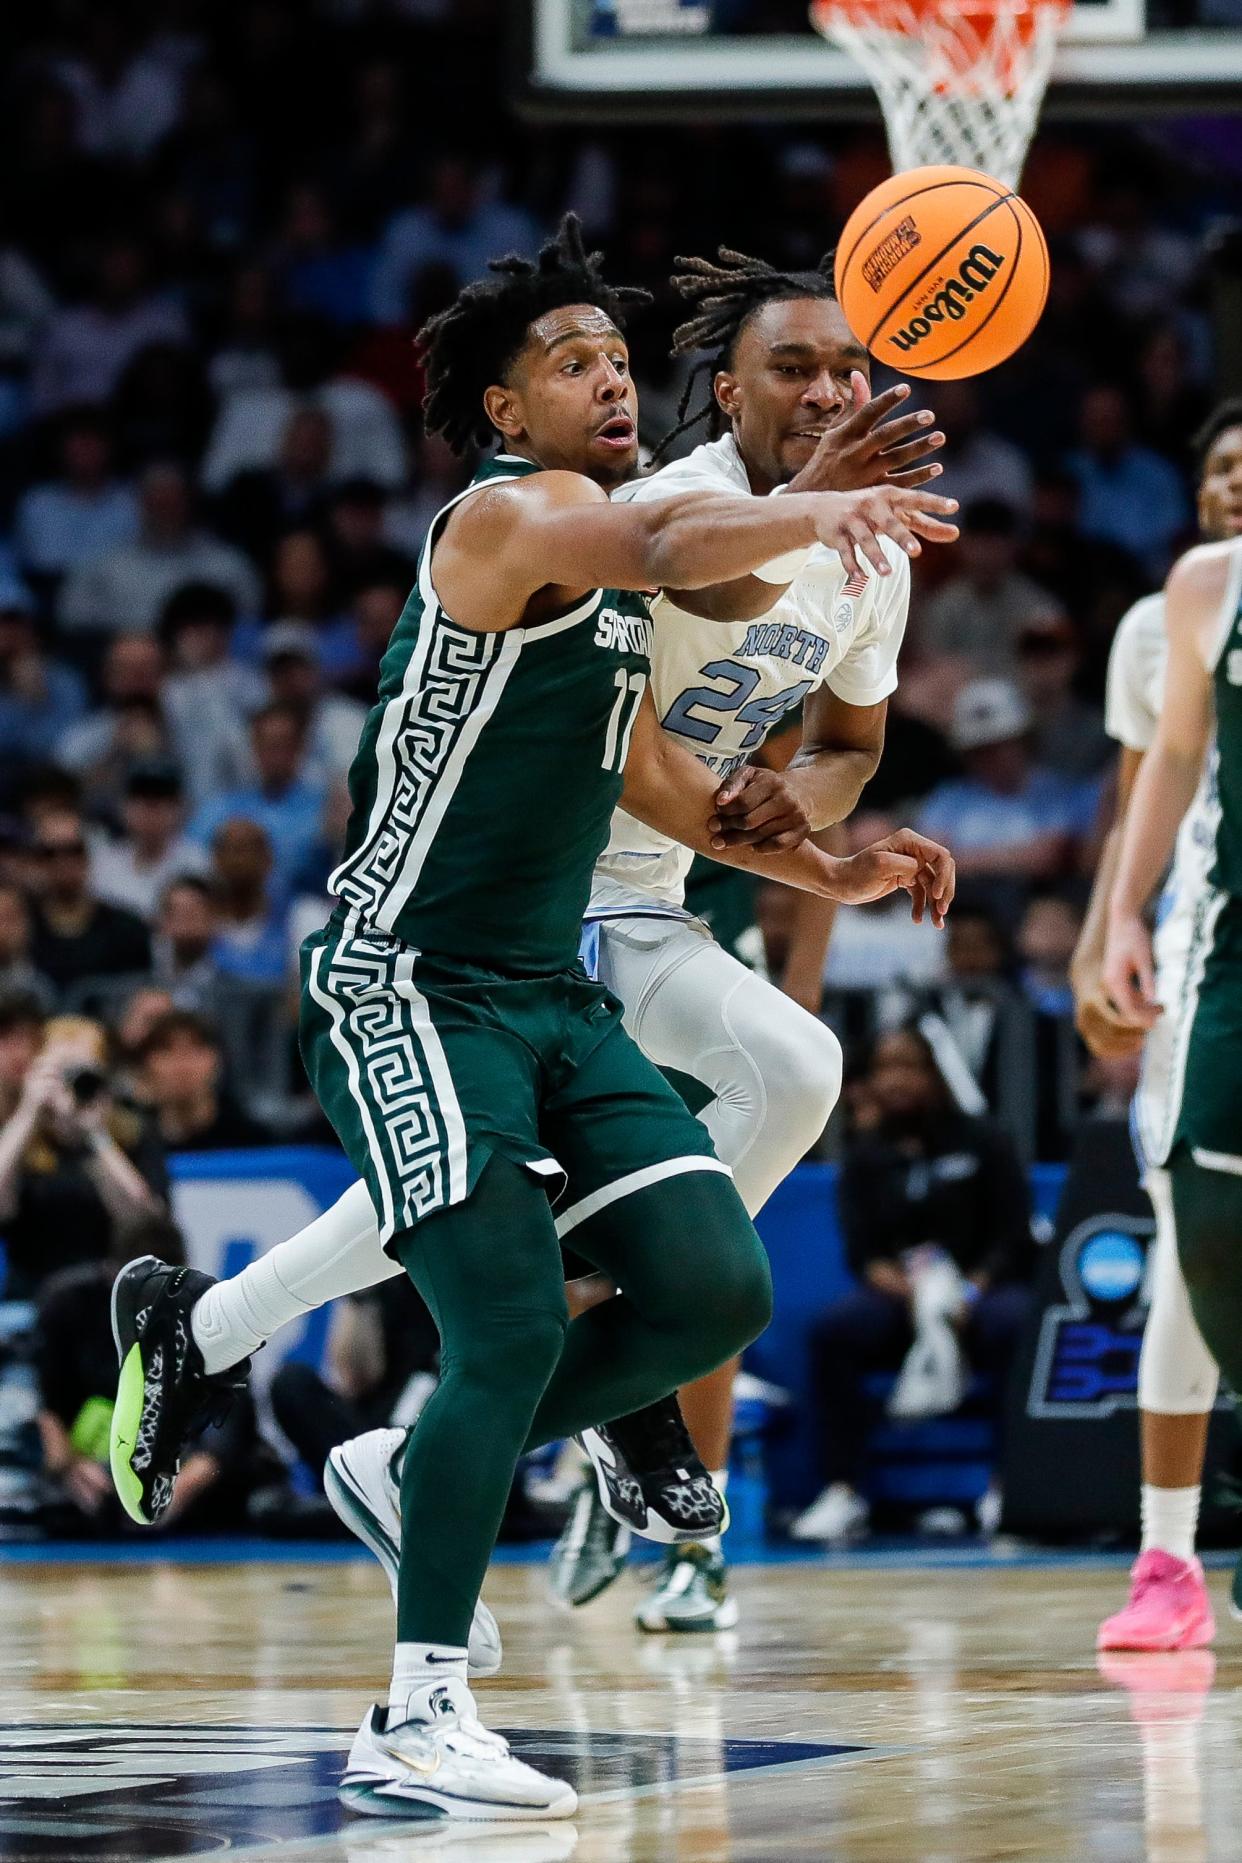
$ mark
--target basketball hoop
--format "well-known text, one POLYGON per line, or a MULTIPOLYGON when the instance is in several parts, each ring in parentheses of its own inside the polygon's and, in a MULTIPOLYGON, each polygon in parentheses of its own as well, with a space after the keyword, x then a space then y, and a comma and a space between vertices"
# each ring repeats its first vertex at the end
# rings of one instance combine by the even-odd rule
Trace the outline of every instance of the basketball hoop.
POLYGON ((818 30, 855 58, 875 88, 884 114, 895 171, 937 163, 974 167, 1016 188, 1048 81, 1059 31, 1070 11, 1070 0, 812 0, 811 19, 818 30))

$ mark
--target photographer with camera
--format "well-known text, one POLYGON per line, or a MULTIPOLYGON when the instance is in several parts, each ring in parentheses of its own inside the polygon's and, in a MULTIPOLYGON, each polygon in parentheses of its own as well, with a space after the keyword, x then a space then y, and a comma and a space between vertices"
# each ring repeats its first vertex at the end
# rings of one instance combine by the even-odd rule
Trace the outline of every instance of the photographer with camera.
POLYGON ((98 1025, 83 1018, 45 1018, 36 998, 16 995, 0 1002, 0 1233, 7 1247, 9 1299, 32 1299, 47 1276, 58 1269, 107 1256, 120 1232, 165 1210, 168 1184, 161 1146, 138 1115, 113 1101, 105 1065, 105 1037, 98 1025))

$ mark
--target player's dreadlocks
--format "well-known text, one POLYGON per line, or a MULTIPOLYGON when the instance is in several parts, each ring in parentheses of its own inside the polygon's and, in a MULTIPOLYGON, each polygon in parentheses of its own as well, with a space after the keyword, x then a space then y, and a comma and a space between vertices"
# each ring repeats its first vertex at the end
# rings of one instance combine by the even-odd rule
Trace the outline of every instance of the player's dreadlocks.
POLYGON ((717 372, 732 367, 737 341, 751 315, 770 302, 808 297, 835 300, 831 252, 825 255, 811 272, 782 272, 761 260, 721 246, 718 250, 718 263, 700 257, 676 257, 672 286, 683 298, 697 307, 697 313, 674 330, 672 353, 676 356, 708 351, 692 368, 677 411, 679 423, 661 442, 653 457, 658 460, 674 439, 706 420, 712 439, 722 433, 725 419, 710 386, 717 372), (706 402, 693 415, 688 413, 699 378, 705 375, 709 384, 706 402))
POLYGON ((529 326, 547 311, 579 302, 596 306, 621 326, 627 305, 650 301, 650 294, 641 289, 607 284, 600 269, 603 253, 585 251, 580 221, 569 213, 534 262, 512 254, 490 262, 495 277, 467 285, 449 307, 426 322, 417 339, 424 355, 427 384, 423 410, 427 431, 440 434, 459 455, 495 436, 481 404, 486 388, 501 381, 525 342, 529 326))

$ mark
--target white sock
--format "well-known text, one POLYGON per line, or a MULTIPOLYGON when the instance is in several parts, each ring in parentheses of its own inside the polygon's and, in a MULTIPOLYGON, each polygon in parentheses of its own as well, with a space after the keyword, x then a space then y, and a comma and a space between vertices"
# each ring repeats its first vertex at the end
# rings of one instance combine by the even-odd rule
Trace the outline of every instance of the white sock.
POLYGON ((383 1253, 371 1199, 364 1183, 358 1181, 330 1209, 289 1240, 276 1246, 236 1275, 208 1289, 191 1311, 191 1329, 209 1375, 225 1370, 257 1350, 279 1327, 336 1297, 360 1291, 403 1272, 399 1264, 383 1253))
POLYGON ((388 1700, 390 1726, 407 1720, 429 1718, 421 1709, 430 1690, 447 1679, 456 1679, 467 1685, 468 1649, 455 1646, 399 1641, 395 1646, 392 1677, 388 1700))
POLYGON ((1158 1548, 1176 1559, 1188 1561, 1193 1557, 1201 1493, 1200 1485, 1175 1489, 1157 1487, 1144 1483, 1141 1490, 1142 1552, 1158 1548))

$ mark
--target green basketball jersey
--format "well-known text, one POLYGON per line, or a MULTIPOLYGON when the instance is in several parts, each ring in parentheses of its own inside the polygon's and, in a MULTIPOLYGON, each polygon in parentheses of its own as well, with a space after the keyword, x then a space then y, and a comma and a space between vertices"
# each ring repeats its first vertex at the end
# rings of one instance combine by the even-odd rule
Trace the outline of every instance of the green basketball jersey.
POLYGON ((1209 879, 1214 886, 1235 897, 1242 897, 1242 544, 1238 545, 1233 562, 1226 623, 1222 628, 1220 648, 1213 669, 1215 709, 1215 743, 1212 755, 1211 786, 1215 793, 1209 798, 1208 819, 1215 815, 1215 860, 1209 879))
POLYGON ((504 454, 483 463, 470 486, 432 521, 421 553, 417 578, 382 663, 379 699, 368 718, 349 777, 353 807, 343 858, 329 889, 367 925, 430 953, 504 971, 545 974, 574 963, 595 859, 606 843, 630 736, 649 671, 652 627, 645 598, 635 593, 598 589, 564 616, 532 626, 485 634, 458 626, 443 612, 433 586, 431 552, 448 510, 482 486, 528 475, 539 467, 504 454))

